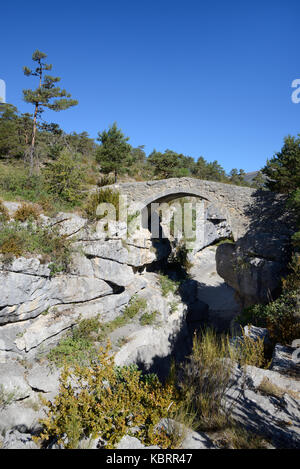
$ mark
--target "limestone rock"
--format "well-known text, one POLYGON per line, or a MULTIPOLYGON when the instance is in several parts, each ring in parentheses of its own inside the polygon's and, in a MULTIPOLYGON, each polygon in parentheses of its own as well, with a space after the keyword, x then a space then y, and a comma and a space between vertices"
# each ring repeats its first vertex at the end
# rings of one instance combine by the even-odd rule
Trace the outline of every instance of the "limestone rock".
POLYGON ((10 360, 10 362, 2 363, 0 369, 0 378, 1 390, 7 398, 10 394, 10 400, 15 401, 29 397, 31 393, 31 389, 25 379, 24 373, 25 371, 23 367, 16 361, 10 360))
POLYGON ((264 343, 266 343, 266 344, 270 343, 270 339, 268 330, 265 328, 257 327, 252 325, 248 326, 248 325, 244 327, 245 336, 249 337, 254 340, 263 339, 264 343))
MULTIPOLYGON (((26 375, 26 380, 30 387, 36 391, 34 392, 50 393, 53 395, 57 394, 59 386, 59 381, 60 371, 56 369, 51 369, 45 365, 41 365, 36 362, 28 371, 26 375)), ((49 396, 46 397, 49 398, 49 396)))
POLYGON ((127 449, 131 450, 142 449, 159 449, 159 447, 157 446, 146 446, 141 443, 137 438, 127 435, 125 435, 116 446, 116 449, 121 450, 127 449))
POLYGON ((91 262, 95 277, 101 279, 105 280, 117 285, 126 287, 132 283, 134 279, 133 271, 131 267, 125 264, 121 264, 117 262, 105 259, 97 258, 93 258, 91 262))
POLYGON ((280 373, 284 373, 289 374, 300 377, 300 354, 298 350, 300 349, 300 341, 297 341, 297 344, 295 344, 295 347, 290 347, 284 346, 277 344, 274 349, 273 354, 271 365, 271 370, 276 371, 280 373))
POLYGON ((4 449, 40 449, 38 445, 32 440, 32 435, 29 433, 22 433, 15 429, 6 433, 6 434, 3 440, 2 447, 4 449))
POLYGON ((274 293, 278 287, 283 270, 285 266, 285 262, 282 257, 277 257, 271 259, 259 257, 253 257, 254 255, 251 246, 241 248, 241 240, 236 245, 225 243, 219 246, 216 253, 217 271, 220 276, 237 292, 244 306, 247 306, 258 303, 266 303, 272 293, 274 293))

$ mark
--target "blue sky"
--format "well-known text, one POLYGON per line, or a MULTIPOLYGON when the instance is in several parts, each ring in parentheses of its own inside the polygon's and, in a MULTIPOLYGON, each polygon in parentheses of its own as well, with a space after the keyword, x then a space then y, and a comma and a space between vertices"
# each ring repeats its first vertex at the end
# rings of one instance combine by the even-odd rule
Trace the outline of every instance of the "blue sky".
POLYGON ((66 88, 79 102, 77 107, 58 113, 50 112, 43 115, 48 121, 57 122, 67 131, 87 131, 92 137, 115 121, 129 137, 133 146, 144 145, 147 155, 154 147, 161 152, 168 148, 196 158, 202 154, 208 161, 218 160, 228 172, 233 166, 251 171, 261 168, 267 159, 281 148, 284 135, 300 133, 300 106, 291 102, 292 81, 300 77, 299 47, 300 39, 299 17, 300 11, 300 0, 214 0, 156 0, 74 1, 47 2, 27 0, 1 3, 1 60, 0 77, 7 82, 7 101, 15 105, 23 112, 32 112, 31 106, 22 101, 22 89, 34 86, 34 79, 23 76, 22 65, 31 65, 31 53, 37 48, 48 54, 48 61, 53 64, 53 75, 62 77, 61 86, 66 88))

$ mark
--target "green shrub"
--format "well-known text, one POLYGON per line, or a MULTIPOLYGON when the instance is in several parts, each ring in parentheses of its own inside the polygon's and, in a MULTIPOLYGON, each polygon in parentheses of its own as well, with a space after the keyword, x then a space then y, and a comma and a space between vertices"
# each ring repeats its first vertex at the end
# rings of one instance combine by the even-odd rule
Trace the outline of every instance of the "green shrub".
POLYGON ((128 318, 131 319, 133 318, 139 313, 143 310, 145 310, 147 306, 147 302, 145 298, 134 296, 130 301, 128 305, 125 308, 123 315, 128 318))
POLYGON ((102 219, 105 215, 99 216, 95 213, 99 204, 104 203, 108 203, 112 204, 115 208, 116 212, 116 219, 119 220, 119 192, 114 191, 109 188, 105 188, 107 189, 102 189, 95 192, 90 195, 83 209, 85 214, 90 220, 102 219))
POLYGON ((1 383, 0 386, 0 409, 3 410, 7 407, 12 404, 12 402, 18 399, 20 399, 19 390, 18 388, 15 388, 9 391, 5 389, 3 385, 1 383))
POLYGON ((30 175, 28 169, 23 165, 8 165, 0 164, 0 193, 7 199, 13 200, 18 199, 29 200, 27 201, 35 202, 44 195, 46 196, 47 192, 45 188, 44 179, 42 175, 30 175))
POLYGON ((181 282, 177 282, 164 275, 160 274, 158 278, 159 278, 159 281, 162 293, 163 296, 167 296, 169 292, 173 293, 176 293, 178 290, 180 283, 181 282))
POLYGON ((189 412, 194 411, 197 421, 197 426, 199 430, 217 430, 227 424, 227 419, 224 405, 224 397, 232 385, 232 381, 231 377, 233 368, 233 362, 228 358, 232 355, 228 337, 222 336, 218 337, 213 330, 208 329, 202 333, 200 337, 195 336, 193 340, 193 349, 192 354, 188 357, 188 361, 183 365, 179 385, 181 390, 185 405, 189 412))
MULTIPOLYGON (((168 417, 171 409, 176 407, 174 402, 175 390, 169 385, 163 386, 156 377, 149 380, 143 379, 142 373, 134 367, 115 368, 109 345, 106 349, 100 349, 97 359, 87 366, 76 366, 72 369, 66 367, 61 374, 59 392, 53 402, 42 400, 48 409, 46 418, 41 420, 43 430, 37 441, 46 442, 56 441, 63 447, 72 449, 77 448, 81 438, 100 438, 106 442, 106 448, 114 448, 120 439, 134 427, 138 427, 137 437, 146 445, 156 444, 158 436, 153 429, 161 418, 168 417)), ((166 448, 169 443, 166 435, 164 441, 166 448)))
POLYGON ((118 316, 113 320, 109 322, 101 324, 102 333, 101 334, 101 338, 104 339, 105 337, 116 329, 122 327, 128 323, 136 316, 142 311, 146 309, 147 303, 145 299, 137 296, 133 296, 121 315, 118 316))
POLYGON ((113 185, 115 183, 114 176, 104 175, 97 181, 97 186, 100 187, 106 186, 109 185, 113 185))
POLYGON ((176 264, 187 271, 192 267, 192 263, 188 260, 188 255, 189 251, 184 242, 180 242, 176 247, 175 251, 173 251, 169 258, 169 262, 172 263, 176 264))
POLYGON ((287 292, 282 294, 279 298, 265 305, 261 304, 252 306, 244 310, 242 314, 237 318, 242 325, 250 324, 249 323, 259 327, 266 327, 269 331, 271 339, 275 343, 279 343, 283 345, 290 345, 293 340, 299 338, 300 334, 300 324, 296 323, 295 314, 299 308, 297 292, 287 292))
POLYGON ((82 364, 81 365, 90 363, 96 356, 97 354, 95 346, 95 342, 99 339, 101 327, 101 325, 98 315, 96 318, 84 319, 80 319, 78 325, 72 328, 72 330, 60 341, 58 345, 49 352, 47 356, 48 360, 59 368, 65 364, 70 365, 82 364))
POLYGON ((141 316, 140 321, 141 325, 146 326, 144 325, 149 325, 153 324, 155 320, 158 313, 157 311, 154 311, 150 313, 145 313, 141 316))
POLYGON ((85 180, 81 165, 73 159, 71 152, 67 150, 63 150, 57 160, 50 162, 44 170, 43 173, 45 180, 46 188, 49 193, 54 195, 55 198, 61 199, 74 205, 78 204, 82 198, 84 185, 85 180))
POLYGON ((67 270, 70 259, 71 251, 71 240, 64 236, 60 235, 58 229, 47 227, 29 222, 24 226, 21 222, 15 221, 15 222, 4 225, 0 231, 0 253, 5 255, 7 259, 28 254, 44 254, 44 261, 53 262, 63 270, 67 270))
POLYGON ((244 330, 242 328, 242 334, 241 341, 239 345, 234 352, 235 356, 235 360, 237 360, 241 366, 247 365, 254 366, 260 368, 264 367, 265 369, 269 365, 265 357, 265 353, 264 338, 258 338, 254 339, 246 335, 244 330))
POLYGON ((103 324, 98 317, 87 319, 80 319, 77 325, 61 339, 58 345, 50 351, 47 357, 50 362, 59 367, 65 364, 73 365, 78 364, 86 364, 95 358, 97 351, 94 343, 102 342, 106 339, 108 334, 112 333, 116 329, 125 325, 133 319, 138 314, 145 309, 147 305, 145 299, 138 297, 133 297, 125 308, 123 314, 111 321, 103 324))

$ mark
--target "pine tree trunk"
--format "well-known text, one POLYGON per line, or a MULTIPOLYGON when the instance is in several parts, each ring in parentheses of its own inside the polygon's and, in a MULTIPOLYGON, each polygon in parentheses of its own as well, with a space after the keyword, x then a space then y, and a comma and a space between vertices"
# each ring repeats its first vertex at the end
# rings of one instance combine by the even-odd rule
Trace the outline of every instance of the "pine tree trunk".
POLYGON ((117 170, 115 170, 115 175, 114 173, 115 177, 115 183, 117 183, 117 170))

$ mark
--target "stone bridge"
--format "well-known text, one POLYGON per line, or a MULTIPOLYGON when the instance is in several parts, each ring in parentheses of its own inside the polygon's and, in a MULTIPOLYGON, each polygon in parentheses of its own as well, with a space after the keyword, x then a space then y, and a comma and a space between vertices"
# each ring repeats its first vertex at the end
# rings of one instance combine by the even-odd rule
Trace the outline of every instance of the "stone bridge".
POLYGON ((236 240, 245 234, 249 221, 245 211, 253 201, 253 194, 255 190, 250 188, 192 178, 184 177, 182 178, 174 178, 142 182, 121 183, 110 186, 112 188, 127 196, 129 207, 129 212, 133 213, 136 209, 142 211, 152 203, 157 202, 168 202, 178 198, 188 196, 197 197, 205 201, 206 214, 206 218, 212 220, 222 220, 227 222, 230 227, 234 239, 236 240))

